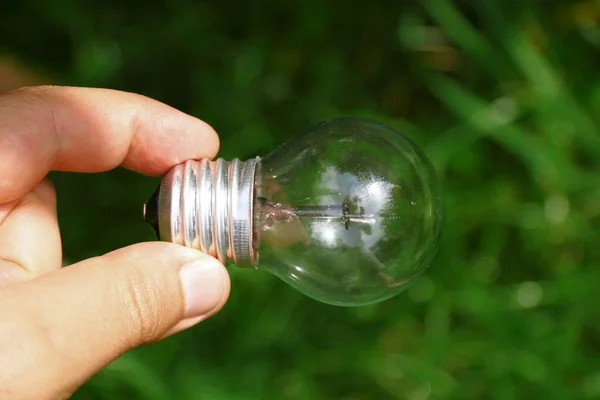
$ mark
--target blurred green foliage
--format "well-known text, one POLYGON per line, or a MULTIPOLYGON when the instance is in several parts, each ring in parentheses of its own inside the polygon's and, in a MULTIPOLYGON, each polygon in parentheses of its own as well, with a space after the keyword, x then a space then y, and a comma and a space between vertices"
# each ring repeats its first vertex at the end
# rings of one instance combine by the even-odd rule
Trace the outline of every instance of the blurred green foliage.
MULTIPOLYGON (((344 115, 370 116, 387 122, 409 134, 432 158, 443 180, 448 217, 441 250, 428 273, 408 292, 382 304, 352 310, 328 306, 303 297, 269 274, 232 268, 232 298, 219 315, 184 334, 128 353, 95 377, 74 396, 79 399, 314 399, 373 400, 396 399, 600 399, 600 310, 596 302, 600 287, 600 136, 597 129, 600 122, 600 1, 432 0, 350 2, 318 1, 197 2, 189 0, 139 1, 6 0, 0 4, 0 48, 56 76, 61 84, 109 87, 143 93, 204 119, 222 135, 222 157, 247 157, 269 151, 295 133, 322 119, 344 115)), ((152 240, 152 233, 142 222, 139 209, 159 181, 121 170, 97 175, 53 174, 59 195, 59 212, 67 261, 72 262, 139 241, 152 240)))

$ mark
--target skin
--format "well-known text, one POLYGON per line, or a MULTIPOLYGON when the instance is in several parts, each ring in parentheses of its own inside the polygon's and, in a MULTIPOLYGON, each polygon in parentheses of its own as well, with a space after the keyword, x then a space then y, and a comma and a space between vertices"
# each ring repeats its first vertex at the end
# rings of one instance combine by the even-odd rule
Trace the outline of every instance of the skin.
POLYGON ((22 88, 0 96, 0 398, 23 399, 66 399, 90 377, 128 350, 163 338, 188 328, 217 313, 229 298, 230 282, 226 269, 215 259, 197 251, 168 243, 150 242, 137 244, 62 268, 61 240, 57 221, 55 192, 46 175, 51 170, 93 173, 110 170, 122 166, 148 176, 161 176, 173 166, 188 159, 213 158, 219 150, 219 139, 214 130, 204 122, 144 96, 110 90, 48 86, 22 88))

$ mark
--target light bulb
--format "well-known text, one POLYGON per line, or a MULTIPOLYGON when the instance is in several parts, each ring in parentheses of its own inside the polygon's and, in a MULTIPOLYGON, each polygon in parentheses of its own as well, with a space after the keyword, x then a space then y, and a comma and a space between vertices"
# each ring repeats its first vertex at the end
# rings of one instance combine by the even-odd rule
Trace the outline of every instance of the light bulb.
POLYGON ((326 121, 290 141, 265 157, 246 160, 191 160, 174 167, 164 177, 159 187, 145 205, 145 218, 155 229, 160 239, 195 248, 239 267, 252 267, 272 273, 305 295, 325 303, 343 306, 359 306, 386 300, 410 286, 427 268, 436 252, 444 219, 438 181, 432 164, 421 150, 403 134, 384 124, 367 119, 342 118, 326 121))

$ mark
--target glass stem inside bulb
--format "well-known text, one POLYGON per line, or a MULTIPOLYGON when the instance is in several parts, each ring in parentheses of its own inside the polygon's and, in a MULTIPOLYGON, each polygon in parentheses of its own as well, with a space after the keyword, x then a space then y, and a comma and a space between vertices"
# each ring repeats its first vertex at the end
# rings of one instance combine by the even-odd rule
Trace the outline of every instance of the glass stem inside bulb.
POLYGON ((350 223, 369 224, 374 222, 374 215, 365 214, 363 207, 352 207, 351 202, 345 202, 340 205, 311 205, 291 207, 277 202, 272 202, 264 197, 257 197, 258 206, 254 214, 259 214, 267 225, 305 218, 315 218, 324 220, 333 223, 338 222, 343 224, 347 231, 350 227, 350 223))

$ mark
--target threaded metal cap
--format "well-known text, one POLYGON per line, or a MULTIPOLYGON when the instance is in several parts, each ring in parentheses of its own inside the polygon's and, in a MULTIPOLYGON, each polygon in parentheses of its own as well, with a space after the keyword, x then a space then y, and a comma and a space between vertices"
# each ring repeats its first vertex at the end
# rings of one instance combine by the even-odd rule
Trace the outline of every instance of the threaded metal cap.
POLYGON ((257 261, 257 252, 253 237, 253 207, 255 174, 260 161, 259 157, 245 161, 234 159, 229 162, 220 158, 215 161, 205 160, 189 160, 172 168, 163 178, 161 184, 144 205, 144 219, 155 231, 159 239, 199 250, 216 258, 223 263, 229 260, 239 266, 255 266, 257 261))

